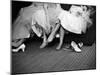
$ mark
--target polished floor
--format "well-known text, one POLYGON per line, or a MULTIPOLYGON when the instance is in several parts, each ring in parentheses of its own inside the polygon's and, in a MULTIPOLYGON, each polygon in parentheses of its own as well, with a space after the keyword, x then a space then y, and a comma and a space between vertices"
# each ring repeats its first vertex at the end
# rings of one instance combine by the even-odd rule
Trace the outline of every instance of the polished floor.
MULTIPOLYGON (((56 51, 56 47, 58 43, 59 42, 54 42, 50 44, 46 48, 40 49, 39 47, 41 43, 40 41, 34 40, 30 39, 32 40, 29 40, 26 44, 27 48, 26 46, 25 52, 20 51, 16 53, 12 53, 11 58, 12 56, 12 62, 11 67, 13 75, 14 74, 36 73, 47 72, 64 71, 82 70, 95 69, 96 67, 96 47, 95 43, 90 46, 84 46, 82 47, 82 51, 81 53, 77 53, 72 50, 73 49, 68 49, 65 51, 62 49, 58 51, 56 51)), ((65 46, 64 44, 63 47, 65 46)))

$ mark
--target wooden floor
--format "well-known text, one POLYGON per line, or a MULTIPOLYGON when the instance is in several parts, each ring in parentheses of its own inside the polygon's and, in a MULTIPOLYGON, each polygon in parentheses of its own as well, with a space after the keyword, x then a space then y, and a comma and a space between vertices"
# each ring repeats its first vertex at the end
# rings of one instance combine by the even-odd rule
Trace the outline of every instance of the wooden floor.
POLYGON ((43 49, 39 49, 40 44, 41 44, 40 42, 32 41, 30 42, 29 42, 25 45, 27 46, 25 52, 19 51, 21 52, 16 53, 12 53, 12 73, 21 74, 30 73, 47 72, 62 71, 78 70, 82 70, 95 69, 96 67, 96 57, 95 44, 94 44, 91 46, 83 46, 82 51, 81 53, 77 53, 70 49, 69 49, 65 51, 62 48, 60 51, 56 51, 56 49, 55 49, 57 45, 58 44, 52 45, 54 46, 49 46, 43 49))

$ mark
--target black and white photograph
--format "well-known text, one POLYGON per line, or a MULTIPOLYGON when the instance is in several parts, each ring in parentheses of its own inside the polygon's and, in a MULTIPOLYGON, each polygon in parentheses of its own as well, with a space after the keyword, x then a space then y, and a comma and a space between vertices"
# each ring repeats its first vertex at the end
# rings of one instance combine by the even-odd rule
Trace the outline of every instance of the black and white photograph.
POLYGON ((95 70, 96 68, 96 6, 94 5, 75 4, 63 3, 47 2, 31 1, 27 1, 11 0, 11 48, 11 74, 15 75, 18 74, 30 74, 41 73, 60 72, 78 71, 83 70, 95 70))

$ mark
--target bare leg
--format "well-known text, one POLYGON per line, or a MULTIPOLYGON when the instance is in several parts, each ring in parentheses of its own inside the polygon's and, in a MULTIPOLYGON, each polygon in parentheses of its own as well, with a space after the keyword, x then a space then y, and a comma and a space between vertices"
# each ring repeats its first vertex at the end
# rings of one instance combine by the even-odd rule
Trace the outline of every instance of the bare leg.
POLYGON ((60 26, 60 24, 57 24, 55 28, 54 28, 52 32, 48 38, 48 40, 46 41, 51 42, 52 41, 56 33, 60 26))
POLYGON ((34 17, 33 15, 32 20, 32 29, 37 36, 40 37, 41 37, 41 33, 37 30, 36 25, 35 27, 36 22, 33 17, 34 17))
POLYGON ((45 32, 43 34, 43 42, 41 46, 40 47, 40 48, 44 48, 47 44, 47 38, 45 32))
POLYGON ((64 35, 64 30, 61 26, 60 31, 60 42, 56 49, 60 49, 63 43, 64 35))

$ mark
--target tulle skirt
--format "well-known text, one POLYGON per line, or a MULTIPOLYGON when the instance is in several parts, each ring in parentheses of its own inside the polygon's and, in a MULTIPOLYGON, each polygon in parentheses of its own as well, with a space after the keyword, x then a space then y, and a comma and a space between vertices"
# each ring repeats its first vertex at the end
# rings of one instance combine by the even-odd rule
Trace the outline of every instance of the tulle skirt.
POLYGON ((58 18, 61 20, 61 24, 63 28, 69 31, 77 34, 81 34, 83 30, 84 32, 86 29, 87 24, 87 20, 86 22, 84 18, 80 16, 76 16, 67 11, 62 11, 59 16, 58 18))

